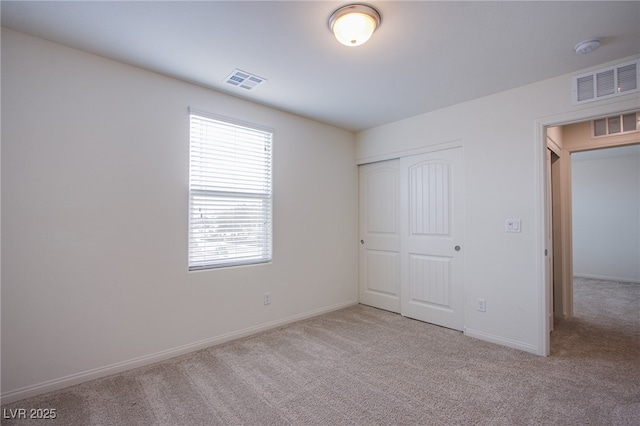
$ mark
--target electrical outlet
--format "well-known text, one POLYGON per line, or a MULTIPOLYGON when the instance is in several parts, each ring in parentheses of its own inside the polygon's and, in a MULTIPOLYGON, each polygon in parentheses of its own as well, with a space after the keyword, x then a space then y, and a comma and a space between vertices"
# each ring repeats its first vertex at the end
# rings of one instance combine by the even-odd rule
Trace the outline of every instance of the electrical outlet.
POLYGON ((266 292, 265 294, 264 292, 264 305, 269 305, 271 302, 271 294, 270 292, 266 292))
POLYGON ((486 312, 486 300, 484 299, 478 299, 477 302, 477 310, 480 312, 486 312))

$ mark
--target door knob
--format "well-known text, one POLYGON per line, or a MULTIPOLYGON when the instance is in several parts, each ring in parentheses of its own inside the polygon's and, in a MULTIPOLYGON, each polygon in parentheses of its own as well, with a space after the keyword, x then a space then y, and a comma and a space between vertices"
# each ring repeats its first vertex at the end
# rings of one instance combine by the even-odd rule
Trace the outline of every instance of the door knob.
POLYGON ((362 238, 360 241, 361 244, 364 244, 364 240, 362 238))
POLYGON ((456 250, 454 251, 460 251, 461 249, 462 248, 458 245, 456 245, 454 249, 456 250))

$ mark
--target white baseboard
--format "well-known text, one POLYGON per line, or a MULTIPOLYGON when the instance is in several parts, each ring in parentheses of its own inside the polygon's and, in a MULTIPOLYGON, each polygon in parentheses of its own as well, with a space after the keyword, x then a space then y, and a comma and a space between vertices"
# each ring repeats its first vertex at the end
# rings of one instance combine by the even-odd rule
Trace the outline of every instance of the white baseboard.
POLYGON ((251 335, 264 331, 347 307, 356 305, 357 301, 338 304, 299 314, 233 332, 217 336, 174 348, 93 369, 36 384, 3 393, 0 397, 2 404, 12 403, 20 400, 85 382, 165 360, 251 335))
POLYGON ((606 276, 589 274, 574 273, 573 276, 580 278, 594 279, 598 280, 609 281, 623 282, 634 283, 640 283, 640 279, 636 279, 625 277, 606 276))
POLYGON ((516 349, 531 353, 537 355, 543 355, 541 352, 541 348, 531 344, 519 341, 508 339, 479 331, 468 328, 465 328, 464 333, 467 336, 475 338, 492 343, 516 349))

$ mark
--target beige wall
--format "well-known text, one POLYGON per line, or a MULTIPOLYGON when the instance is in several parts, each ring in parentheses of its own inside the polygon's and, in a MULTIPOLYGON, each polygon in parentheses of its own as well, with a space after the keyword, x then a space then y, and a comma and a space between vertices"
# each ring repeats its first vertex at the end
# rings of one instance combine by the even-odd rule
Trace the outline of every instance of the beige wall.
MULTIPOLYGON (((548 353, 546 272, 544 256, 545 244, 545 156, 546 144, 544 127, 581 120, 640 107, 640 99, 634 94, 578 106, 571 105, 571 74, 554 78, 360 132, 356 136, 356 157, 360 163, 414 153, 426 148, 447 147, 447 142, 456 141, 464 146, 465 240, 465 334, 493 342, 544 355, 548 353), (519 217, 522 221, 522 233, 505 233, 505 220, 519 217), (476 308, 478 299, 486 299, 486 312, 479 312, 476 308)), ((622 57, 619 62, 630 60, 622 57)))
POLYGON ((606 152, 610 155, 594 159, 585 154, 577 153, 572 155, 573 257, 575 275, 589 278, 640 283, 640 147, 618 147, 606 152))
POLYGON ((346 131, 5 29, 2 34, 2 395, 5 402, 171 356, 357 302, 357 169, 354 163, 354 134, 346 131), (187 272, 188 167, 188 106, 274 128, 275 132, 273 153, 274 233, 273 262, 265 265, 187 272), (271 292, 272 304, 263 306, 263 292, 271 292))

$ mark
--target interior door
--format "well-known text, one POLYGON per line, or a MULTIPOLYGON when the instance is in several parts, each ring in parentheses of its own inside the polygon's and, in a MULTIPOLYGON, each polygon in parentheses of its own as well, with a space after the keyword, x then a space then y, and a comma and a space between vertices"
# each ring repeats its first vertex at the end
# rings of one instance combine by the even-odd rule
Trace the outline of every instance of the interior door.
POLYGON ((401 313, 405 316, 461 331, 464 327, 463 226, 463 216, 462 147, 401 158, 401 204, 406 211, 401 217, 401 313))
POLYGON ((359 198, 360 218, 359 229, 360 239, 359 262, 359 302, 364 304, 398 313, 400 312, 400 207, 400 190, 399 159, 361 165, 359 169, 359 198))

